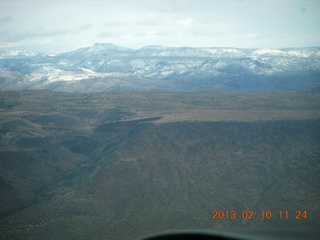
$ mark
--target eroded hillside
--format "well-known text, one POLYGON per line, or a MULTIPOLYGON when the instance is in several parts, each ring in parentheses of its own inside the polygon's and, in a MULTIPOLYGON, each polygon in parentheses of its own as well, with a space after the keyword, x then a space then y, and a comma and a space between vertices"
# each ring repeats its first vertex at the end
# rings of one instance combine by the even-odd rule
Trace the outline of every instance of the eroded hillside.
POLYGON ((154 232, 187 229, 199 229, 242 232, 253 230, 268 231, 280 228, 287 230, 288 239, 301 236, 294 231, 302 231, 303 235, 312 239, 315 229, 319 228, 319 183, 320 95, 315 92, 308 92, 244 94, 148 92, 140 93, 107 93, 73 94, 48 91, 26 91, 22 92, 0 92, 1 119, 0 182, 1 193, 0 204, 0 238, 8 239, 135 239, 154 232), (236 211, 237 218, 212 219, 214 209, 236 211), (244 219, 241 212, 251 210, 255 211, 254 219, 244 219), (261 210, 273 212, 272 219, 262 219, 261 210), (296 219, 296 210, 307 211, 307 218, 296 219), (289 217, 280 219, 279 210, 288 211, 289 217))

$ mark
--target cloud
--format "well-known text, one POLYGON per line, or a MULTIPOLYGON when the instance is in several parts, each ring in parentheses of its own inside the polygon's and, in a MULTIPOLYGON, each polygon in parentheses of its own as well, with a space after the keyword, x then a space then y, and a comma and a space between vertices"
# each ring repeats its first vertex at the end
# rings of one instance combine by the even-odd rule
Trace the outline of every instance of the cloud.
POLYGON ((153 25, 151 26, 160 25, 165 25, 165 21, 158 15, 152 14, 148 14, 146 17, 138 19, 136 22, 136 25, 141 26, 149 26, 153 25))
POLYGON ((250 32, 247 36, 247 38, 254 39, 252 38, 257 38, 257 34, 251 33, 250 32))
POLYGON ((6 17, 0 18, 0 24, 4 24, 9 22, 12 21, 12 18, 8 16, 4 16, 6 17))
POLYGON ((79 29, 82 31, 85 30, 91 29, 93 26, 94 25, 90 23, 86 23, 86 24, 81 25, 79 29))
POLYGON ((306 12, 306 9, 304 7, 300 7, 300 9, 302 12, 306 12))
POLYGON ((147 31, 146 36, 150 38, 154 38, 157 37, 158 32, 153 30, 149 30, 151 31, 147 31))
POLYGON ((241 47, 312 46, 319 45, 318 25, 319 19, 319 0, 306 1, 302 0, 292 1, 260 1, 248 0, 240 2, 240 0, 221 1, 203 0, 199 1, 193 0, 165 0, 161 1, 153 0, 139 0, 135 1, 127 0, 114 1, 110 0, 95 0, 67 1, 59 0, 59 4, 53 1, 47 1, 0 0, 0 45, 24 47, 28 49, 46 49, 50 52, 72 49, 92 45, 96 42, 111 41, 116 44, 135 48, 155 43, 164 45, 185 46, 234 46, 241 47), (305 37, 300 41, 292 41, 300 36, 305 37), (278 37, 282 33, 287 33, 288 36, 278 37), (274 41, 266 41, 270 39, 274 41))
POLYGON ((180 30, 182 30, 186 33, 187 33, 192 37, 214 38, 218 38, 225 37, 227 32, 226 32, 224 27, 223 25, 211 24, 199 23, 199 22, 196 24, 192 24, 192 25, 185 28, 180 27, 180 30))
POLYGON ((121 21, 108 21, 104 23, 103 26, 106 27, 116 27, 124 25, 125 23, 121 21))
POLYGON ((192 18, 188 18, 186 19, 178 20, 177 23, 177 25, 182 26, 188 26, 192 25, 193 21, 193 19, 192 18))
POLYGON ((106 31, 104 32, 103 32, 96 36, 99 38, 104 38, 117 37, 121 34, 110 31, 106 31))
POLYGON ((168 1, 169 4, 167 5, 162 9, 160 9, 160 12, 165 13, 182 13, 188 10, 191 6, 193 4, 197 2, 196 0, 188 0, 190 1, 184 0, 177 0, 175 1, 168 1))
POLYGON ((26 40, 38 38, 51 37, 60 35, 64 35, 68 34, 73 31, 69 29, 61 29, 47 30, 41 27, 39 28, 33 29, 25 31, 19 31, 9 30, 5 32, 3 32, 1 39, 5 41, 12 42, 18 42, 26 40))

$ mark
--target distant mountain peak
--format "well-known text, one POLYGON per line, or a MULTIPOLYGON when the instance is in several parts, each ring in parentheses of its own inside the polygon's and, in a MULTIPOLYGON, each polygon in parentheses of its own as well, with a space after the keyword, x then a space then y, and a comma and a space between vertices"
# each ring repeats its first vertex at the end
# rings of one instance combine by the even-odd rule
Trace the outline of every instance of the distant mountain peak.
POLYGON ((91 47, 90 48, 108 49, 121 50, 131 50, 128 48, 122 47, 114 44, 112 43, 96 43, 91 47))
POLYGON ((171 48, 163 45, 148 45, 143 47, 139 50, 164 50, 169 48, 171 48))
MULTIPOLYGON (((132 49, 119 46, 112 43, 95 43, 93 46, 89 47, 81 48, 77 50, 76 50, 72 53, 90 54, 101 54, 113 52, 125 52, 132 51, 130 50, 132 49)), ((64 53, 67 54, 69 53, 64 53)))

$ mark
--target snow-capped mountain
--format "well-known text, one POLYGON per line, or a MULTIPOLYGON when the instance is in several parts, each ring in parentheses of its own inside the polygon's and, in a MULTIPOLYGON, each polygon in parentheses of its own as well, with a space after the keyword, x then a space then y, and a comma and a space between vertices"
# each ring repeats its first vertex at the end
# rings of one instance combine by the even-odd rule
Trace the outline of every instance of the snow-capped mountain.
POLYGON ((203 91, 208 90, 231 91, 279 91, 318 89, 320 85, 320 48, 270 49, 206 48, 199 48, 183 47, 177 48, 161 46, 147 46, 137 50, 117 46, 113 44, 103 44, 99 43, 87 48, 83 48, 54 56, 48 56, 43 54, 33 55, 3 55, 0 59, 0 90, 29 89, 39 89, 43 88, 64 91, 104 91, 157 89, 179 91, 203 91))

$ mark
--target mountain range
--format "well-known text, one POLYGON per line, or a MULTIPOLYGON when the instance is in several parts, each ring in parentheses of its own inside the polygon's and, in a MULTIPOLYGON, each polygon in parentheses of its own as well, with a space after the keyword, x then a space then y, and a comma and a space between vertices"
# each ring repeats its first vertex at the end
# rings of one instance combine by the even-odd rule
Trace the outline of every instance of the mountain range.
POLYGON ((300 239, 307 240, 319 239, 320 187, 320 147, 320 48, 278 49, 194 48, 173 48, 162 46, 148 46, 136 50, 109 44, 95 44, 94 46, 52 56, 22 52, 0 53, 0 240, 28 239, 98 240, 103 239, 125 240, 142 239, 148 235, 169 231, 192 230, 214 232, 245 239, 300 239))
POLYGON ((201 48, 181 47, 177 48, 161 46, 147 46, 140 49, 125 48, 108 43, 104 44, 98 43, 91 47, 83 48, 69 52, 52 56, 41 54, 36 55, 21 53, 17 53, 13 55, 3 53, 0 58, 0 89, 7 90, 51 89, 56 91, 77 92, 106 91, 131 91, 154 90, 183 91, 223 91, 242 92, 255 91, 260 92, 275 91, 309 90, 320 89, 320 48, 256 49, 221 48, 201 48))

